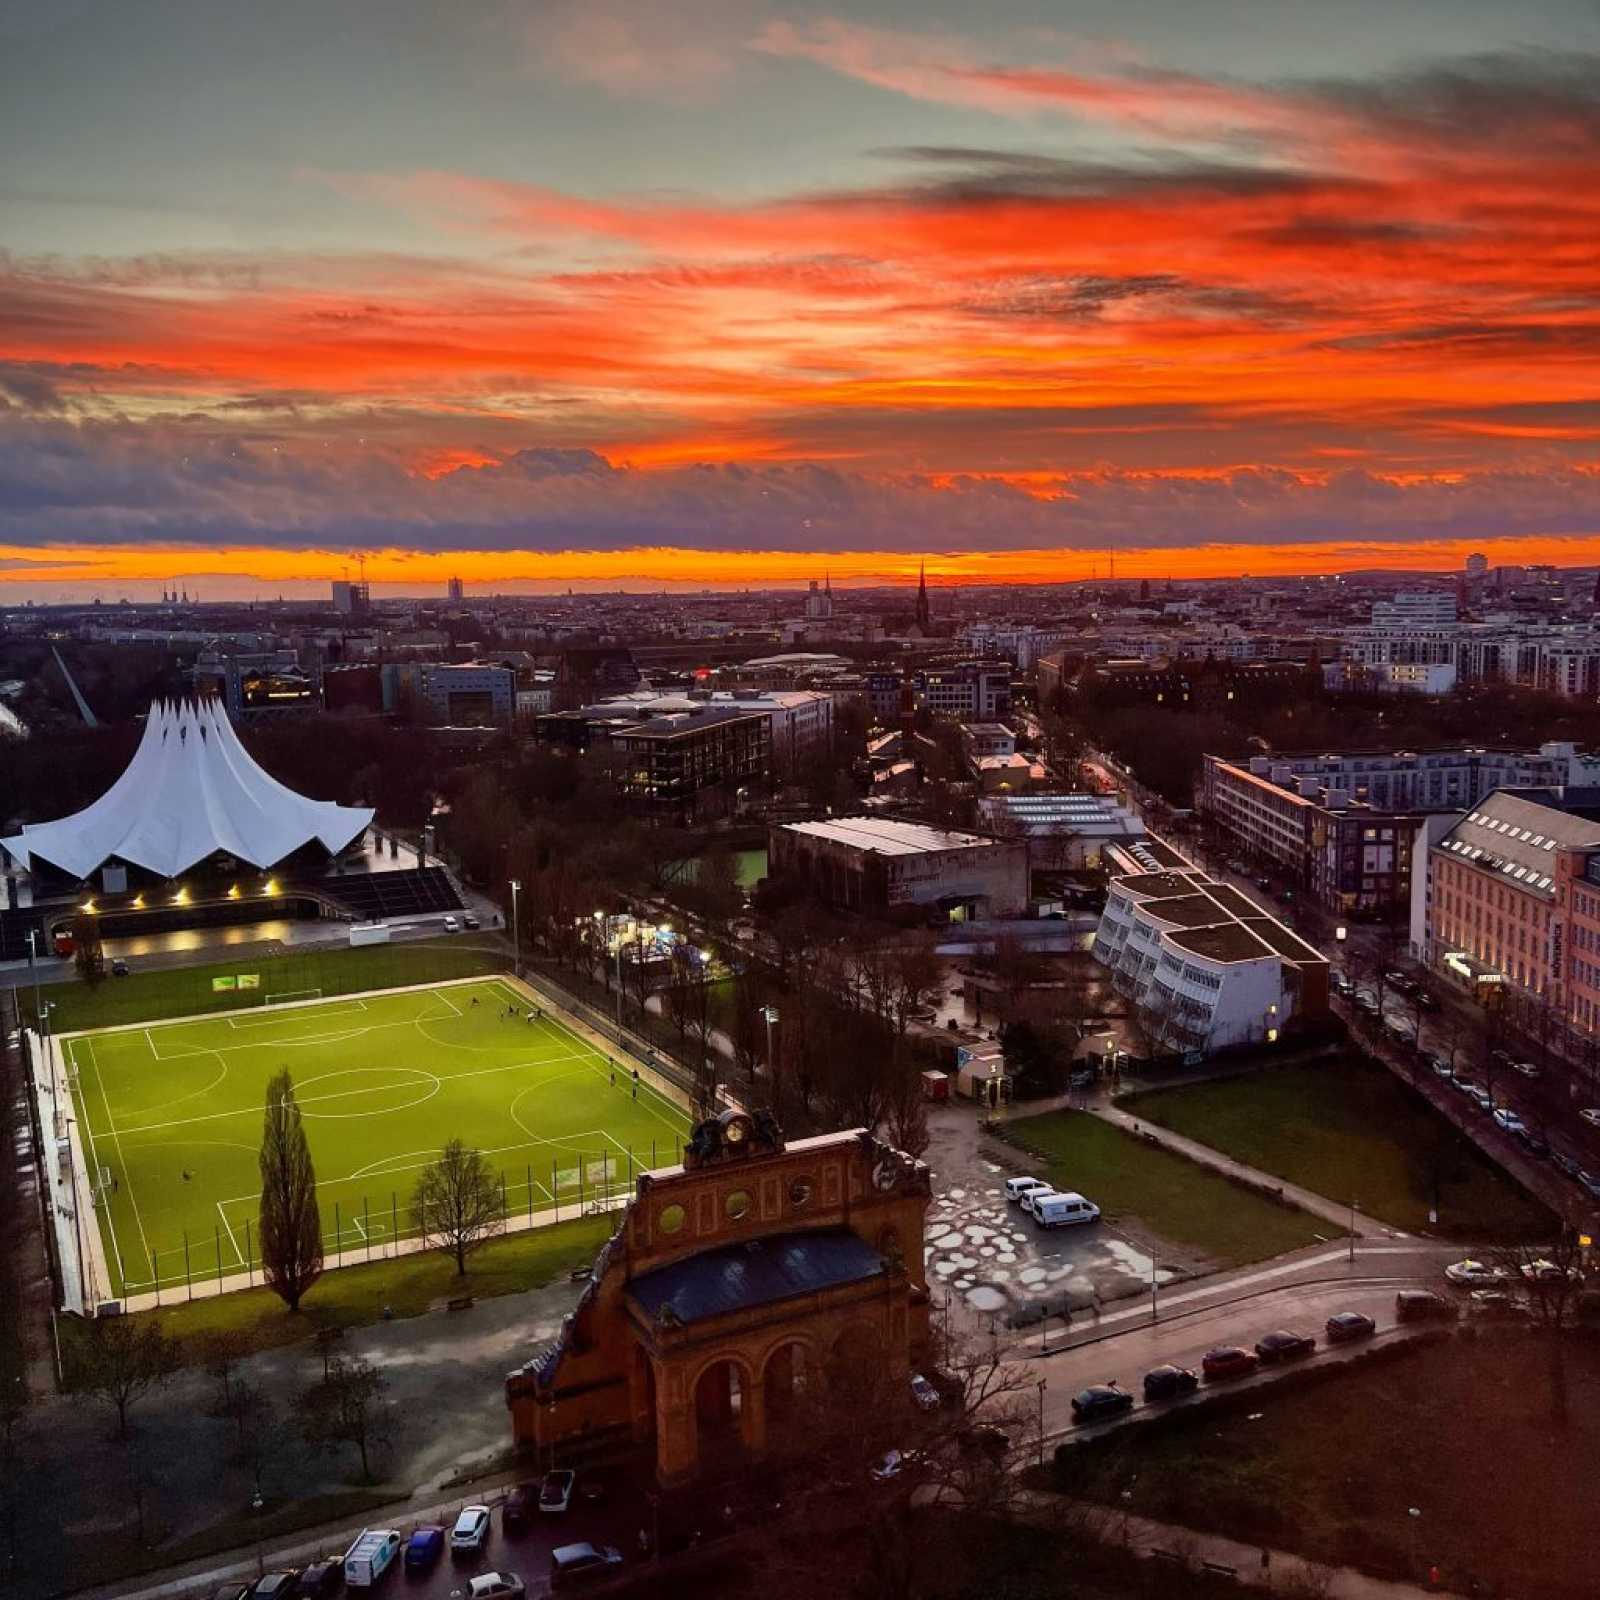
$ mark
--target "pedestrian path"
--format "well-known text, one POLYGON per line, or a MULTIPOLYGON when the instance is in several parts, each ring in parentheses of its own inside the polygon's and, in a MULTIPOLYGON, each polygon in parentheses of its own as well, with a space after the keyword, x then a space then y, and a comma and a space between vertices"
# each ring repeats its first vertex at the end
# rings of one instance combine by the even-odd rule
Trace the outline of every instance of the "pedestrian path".
MULTIPOLYGON (((1104 1542, 1121 1544, 1136 1553, 1171 1566, 1173 1572, 1209 1573, 1269 1592, 1317 1593, 1331 1600, 1422 1600, 1426 1597, 1453 1593, 1441 1587, 1378 1578, 1349 1567, 1327 1567, 1292 1553, 1161 1522, 1118 1510, 1086 1507, 1085 1526, 1104 1542)), ((1049 1497, 1038 1497, 1041 1510, 1051 1505, 1049 1497)))
POLYGON ((1083 1109, 1115 1125, 1180 1154, 1192 1161, 1259 1188, 1274 1192, 1281 1198, 1330 1223, 1341 1237, 1353 1231, 1357 1237, 1406 1237, 1402 1234, 1355 1211, 1347 1202, 1341 1203, 1236 1160, 1213 1148, 1137 1117, 1114 1105, 1108 1098, 1089 1101, 1083 1109))

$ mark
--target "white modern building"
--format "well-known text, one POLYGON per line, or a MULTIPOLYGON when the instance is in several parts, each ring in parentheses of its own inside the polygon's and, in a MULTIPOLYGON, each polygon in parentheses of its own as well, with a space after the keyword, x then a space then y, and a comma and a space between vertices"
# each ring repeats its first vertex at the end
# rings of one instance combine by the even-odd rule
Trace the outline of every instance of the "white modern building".
POLYGON ((979 815, 985 827, 997 836, 1023 839, 1027 842, 1030 868, 1069 870, 1101 867, 1107 846, 1133 843, 1146 837, 1143 822, 1133 811, 1118 804, 1115 796, 1083 792, 1064 793, 1019 793, 986 795, 978 800, 979 815))
POLYGON ((1373 601, 1371 611, 1371 623, 1374 628, 1426 628, 1454 624, 1457 619, 1457 604, 1455 594, 1449 590, 1396 591, 1390 598, 1373 601))
POLYGON ((1147 1035, 1157 1046, 1204 1055, 1224 1048, 1275 1042, 1290 1019, 1319 1017, 1327 1010, 1328 964, 1325 957, 1239 891, 1213 880, 1158 840, 1110 851, 1129 868, 1113 877, 1093 948, 1094 957, 1111 971, 1114 988, 1133 1002, 1147 1035))

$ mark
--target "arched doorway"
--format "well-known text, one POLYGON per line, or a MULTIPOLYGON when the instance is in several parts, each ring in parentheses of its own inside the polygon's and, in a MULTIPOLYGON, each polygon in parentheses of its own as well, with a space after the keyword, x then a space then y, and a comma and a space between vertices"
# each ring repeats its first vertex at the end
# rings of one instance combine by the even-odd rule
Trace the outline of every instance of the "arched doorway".
POLYGON ((808 1351, 804 1345, 797 1341, 782 1344, 769 1355, 762 1376, 762 1392, 769 1447, 776 1450, 787 1448, 792 1442, 806 1397, 810 1375, 808 1351))
POLYGON ((744 1368, 730 1358, 713 1362, 701 1373, 695 1385, 694 1396, 698 1458, 701 1468, 725 1466, 744 1453, 746 1416, 749 1406, 744 1368))

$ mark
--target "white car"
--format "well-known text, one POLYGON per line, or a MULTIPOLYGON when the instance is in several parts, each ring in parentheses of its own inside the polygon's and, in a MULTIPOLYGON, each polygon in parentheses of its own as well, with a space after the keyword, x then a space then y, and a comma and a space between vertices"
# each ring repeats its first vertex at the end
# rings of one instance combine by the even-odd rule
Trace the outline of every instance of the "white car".
POLYGON ((1036 1190, 1048 1190, 1051 1186, 1044 1181, 1031 1176, 1006 1178, 1004 1185, 1004 1193, 1007 1201, 1013 1203, 1021 1202, 1029 1192, 1036 1190))
POLYGON ((1503 1130, 1514 1135, 1526 1132, 1526 1127, 1518 1113, 1509 1108, 1501 1107, 1493 1111, 1493 1122, 1503 1130))
POLYGON ((1526 1061, 1517 1061, 1512 1063, 1512 1070, 1527 1079, 1537 1079, 1540 1075, 1541 1069, 1534 1063, 1526 1061))
POLYGON ((1572 1282, 1581 1282, 1582 1274, 1575 1266, 1564 1269, 1550 1260, 1542 1258, 1522 1265, 1520 1271, 1523 1278, 1530 1282, 1558 1282, 1564 1277, 1572 1282))
POLYGON ((489 1572, 474 1577, 469 1581, 468 1592, 471 1600, 520 1600, 525 1593, 525 1585, 520 1576, 512 1572, 489 1572))
POLYGON ((459 919, 453 915, 446 915, 443 920, 442 926, 445 932, 451 933, 455 933, 459 931, 461 925, 459 919))
POLYGON ((1453 1284, 1466 1287, 1483 1287, 1501 1284, 1507 1280, 1508 1274, 1504 1268, 1480 1262, 1469 1258, 1449 1265, 1443 1270, 1447 1280, 1453 1284))
POLYGON ((1578 1111, 1578 1116, 1583 1120, 1593 1126, 1600 1127, 1600 1108, 1583 1108, 1578 1111))
POLYGON ((940 1403, 939 1392, 924 1375, 918 1373, 911 1376, 910 1387, 915 1402, 920 1409, 927 1411, 937 1410, 940 1403))
POLYGON ((490 1508, 481 1504, 464 1506, 448 1534, 448 1542, 452 1552, 481 1551, 487 1544, 491 1522, 490 1508))

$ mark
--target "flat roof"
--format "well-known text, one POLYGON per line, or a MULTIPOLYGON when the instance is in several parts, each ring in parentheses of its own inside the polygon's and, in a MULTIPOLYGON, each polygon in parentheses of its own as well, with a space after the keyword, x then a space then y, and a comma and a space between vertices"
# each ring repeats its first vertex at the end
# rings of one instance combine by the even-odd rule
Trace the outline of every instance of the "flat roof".
POLYGON ((872 851, 887 855, 910 855, 962 849, 990 848, 999 842, 986 836, 936 828, 925 824, 884 817, 859 816, 784 824, 782 831, 810 836, 864 851, 872 851))
POLYGON ((1178 931, 1167 936, 1173 945, 1208 958, 1223 961, 1240 961, 1260 958, 1275 953, 1247 927, 1238 922, 1225 922, 1178 931))

